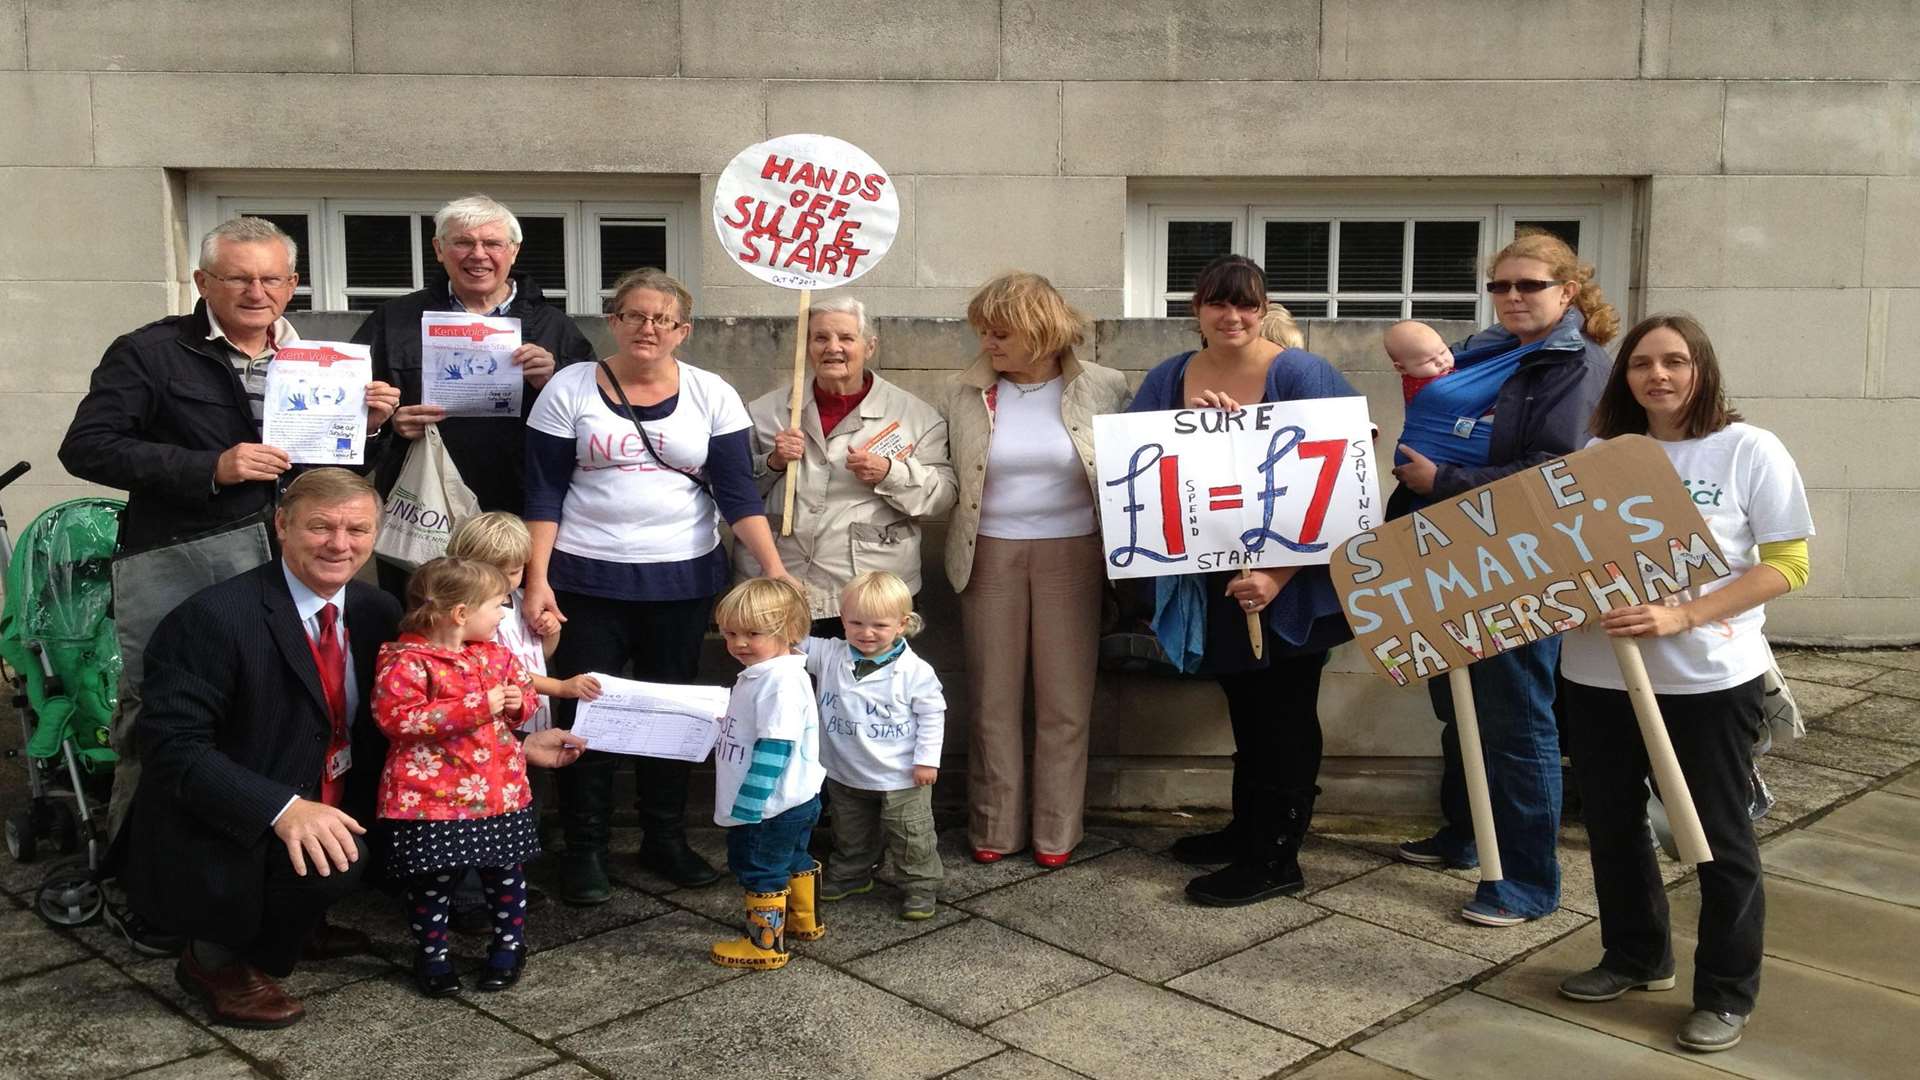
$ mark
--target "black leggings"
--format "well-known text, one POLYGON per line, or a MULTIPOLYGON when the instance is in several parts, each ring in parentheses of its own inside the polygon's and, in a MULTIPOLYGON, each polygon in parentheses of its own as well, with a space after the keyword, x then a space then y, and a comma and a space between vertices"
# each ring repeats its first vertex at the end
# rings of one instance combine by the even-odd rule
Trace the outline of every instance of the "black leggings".
POLYGON ((1265 668, 1216 676, 1226 697, 1235 743, 1233 786, 1234 831, 1251 845, 1271 845, 1287 832, 1287 811, 1290 805, 1303 809, 1297 828, 1305 832, 1323 752, 1322 732, 1316 708, 1325 652, 1276 657, 1265 668))

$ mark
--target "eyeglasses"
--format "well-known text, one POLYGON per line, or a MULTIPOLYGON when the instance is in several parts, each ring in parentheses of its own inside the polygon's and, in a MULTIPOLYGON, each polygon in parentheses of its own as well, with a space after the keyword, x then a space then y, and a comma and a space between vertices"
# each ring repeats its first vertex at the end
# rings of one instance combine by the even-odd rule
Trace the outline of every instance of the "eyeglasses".
POLYGON ((225 276, 208 274, 211 279, 233 290, 244 291, 257 282, 266 291, 276 291, 297 280, 297 275, 287 276, 257 276, 241 275, 225 276))
POLYGON ((631 311, 614 312, 610 317, 627 327, 636 330, 650 323, 660 332, 670 332, 686 324, 665 313, 654 315, 631 311))
POLYGON ((1486 282, 1486 292, 1495 295, 1505 295, 1512 289, 1524 294, 1535 294, 1566 283, 1562 280, 1518 279, 1516 280, 1491 280, 1486 282))

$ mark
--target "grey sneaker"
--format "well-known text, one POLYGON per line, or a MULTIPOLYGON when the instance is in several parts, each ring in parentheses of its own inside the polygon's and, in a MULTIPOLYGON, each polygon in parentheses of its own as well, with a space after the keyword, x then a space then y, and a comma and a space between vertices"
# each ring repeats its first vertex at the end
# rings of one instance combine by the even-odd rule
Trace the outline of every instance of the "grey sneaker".
POLYGON ((923 921, 933 918, 936 912, 936 899, 932 896, 921 896, 909 895, 902 899, 899 914, 902 919, 913 921, 923 921))
POLYGON ((819 900, 827 902, 836 902, 852 896, 870 892, 874 887, 874 880, 870 877, 861 881, 851 882, 826 881, 819 887, 819 900))
POLYGON ((1572 1000, 1584 1002, 1603 1002, 1615 1000, 1631 990, 1663 991, 1672 989, 1676 984, 1675 976, 1638 979, 1597 966, 1589 970, 1570 976, 1560 983, 1559 991, 1562 996, 1572 1000))
POLYGON ((1731 1049, 1740 1042, 1747 1017, 1731 1013, 1697 1009, 1690 1014, 1677 1032, 1676 1041, 1681 1047, 1695 1052, 1708 1053, 1731 1049))

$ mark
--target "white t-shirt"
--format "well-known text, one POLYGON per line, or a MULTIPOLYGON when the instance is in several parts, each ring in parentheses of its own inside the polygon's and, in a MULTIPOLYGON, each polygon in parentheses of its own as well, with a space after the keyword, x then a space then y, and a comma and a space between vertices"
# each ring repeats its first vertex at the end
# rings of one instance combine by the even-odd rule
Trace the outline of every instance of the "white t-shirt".
POLYGON ((804 655, 790 653, 744 668, 731 692, 723 729, 715 748, 715 823, 725 827, 747 824, 729 816, 751 764, 753 747, 758 738, 792 741, 793 751, 765 805, 762 820, 768 820, 818 795, 825 778, 819 751, 819 715, 804 655))
POLYGON ((1062 419, 1063 376, 1037 386, 999 379, 977 533, 1001 539, 1048 539, 1084 536, 1096 531, 1095 505, 1082 462, 1062 419))
MULTIPOLYGON (((496 630, 494 641, 510 650, 530 675, 544 677, 548 674, 542 639, 527 621, 523 589, 514 589, 511 598, 511 608, 506 611, 496 630)), ((539 707, 532 716, 524 720, 518 730, 528 733, 538 732, 553 726, 552 705, 548 696, 542 694, 539 707)))
MULTIPOLYGON (((1687 600, 1719 590, 1759 562, 1758 544, 1812 537, 1814 528, 1801 478, 1788 451, 1774 434, 1743 422, 1698 439, 1660 442, 1693 499, 1733 573, 1682 594, 1687 600)), ((1654 692, 1673 694, 1707 693, 1740 685, 1766 672, 1769 655, 1762 633, 1764 608, 1756 607, 1724 620, 1670 637, 1638 639, 1654 692)), ((1608 636, 1593 623, 1562 635, 1561 669, 1568 680, 1592 687, 1625 689, 1608 636)))
POLYGON ((857 655, 845 639, 809 637, 801 643, 807 670, 818 679, 821 725, 821 755, 827 776, 844 785, 861 790, 890 791, 913 787, 912 768, 917 765, 940 767, 946 705, 942 687, 934 668, 908 646, 890 664, 856 681, 852 670, 857 655))
POLYGON ((570 554, 601 561, 634 564, 683 561, 707 554, 719 543, 719 512, 713 500, 683 470, 699 473, 705 466, 710 438, 751 428, 751 420, 737 392, 719 377, 680 361, 680 387, 674 412, 660 420, 642 420, 663 467, 641 442, 632 421, 607 406, 594 379, 599 365, 584 362, 560 369, 545 385, 526 422, 533 430, 576 441, 576 468, 563 503, 555 548, 570 554))

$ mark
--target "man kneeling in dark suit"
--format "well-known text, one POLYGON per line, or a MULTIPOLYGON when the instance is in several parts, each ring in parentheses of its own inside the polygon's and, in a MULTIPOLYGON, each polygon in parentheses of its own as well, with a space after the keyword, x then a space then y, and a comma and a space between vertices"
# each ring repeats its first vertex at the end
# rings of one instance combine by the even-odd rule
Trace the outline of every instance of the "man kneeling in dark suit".
MULTIPOLYGON (((300 1021, 305 1009, 277 985, 302 957, 341 956, 365 947, 364 935, 324 925, 326 908, 353 889, 367 863, 366 828, 387 746, 369 712, 377 649, 396 637, 400 609, 393 597, 353 579, 372 552, 382 506, 370 482, 342 468, 318 468, 300 475, 285 491, 274 519, 283 557, 194 594, 160 622, 145 653, 144 705, 136 727, 145 764, 126 829, 118 840, 129 902, 142 917, 190 940, 175 969, 181 987, 206 1001, 213 1021, 239 1027, 278 1028, 300 1021)), ((557 766, 575 759, 585 742, 555 729, 528 740, 527 757, 535 765, 557 766)))

